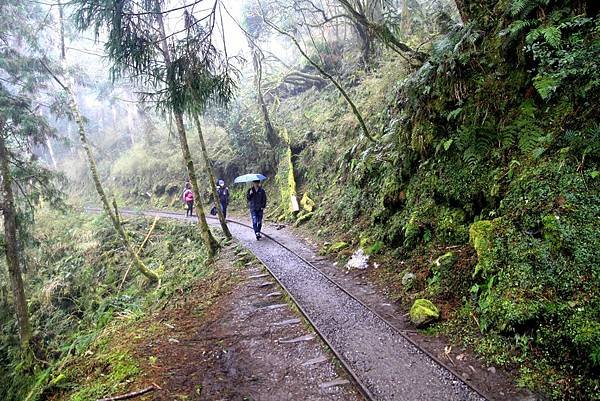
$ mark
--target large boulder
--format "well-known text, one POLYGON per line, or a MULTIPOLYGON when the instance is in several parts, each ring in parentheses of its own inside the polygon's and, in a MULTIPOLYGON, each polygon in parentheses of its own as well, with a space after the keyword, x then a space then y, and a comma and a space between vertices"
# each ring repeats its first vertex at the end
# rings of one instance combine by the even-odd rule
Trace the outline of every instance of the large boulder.
POLYGON ((418 327, 424 327, 440 318, 440 314, 438 308, 430 301, 426 299, 417 299, 412 306, 409 313, 411 321, 414 324, 418 327))

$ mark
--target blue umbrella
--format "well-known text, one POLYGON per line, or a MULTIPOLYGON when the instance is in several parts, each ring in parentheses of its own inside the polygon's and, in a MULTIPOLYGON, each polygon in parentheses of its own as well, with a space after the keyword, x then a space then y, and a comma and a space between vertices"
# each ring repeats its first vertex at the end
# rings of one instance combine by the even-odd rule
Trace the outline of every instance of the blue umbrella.
POLYGON ((265 178, 268 178, 261 174, 244 174, 246 175, 239 176, 235 178, 234 183, 242 183, 256 181, 261 181, 267 179, 265 178))

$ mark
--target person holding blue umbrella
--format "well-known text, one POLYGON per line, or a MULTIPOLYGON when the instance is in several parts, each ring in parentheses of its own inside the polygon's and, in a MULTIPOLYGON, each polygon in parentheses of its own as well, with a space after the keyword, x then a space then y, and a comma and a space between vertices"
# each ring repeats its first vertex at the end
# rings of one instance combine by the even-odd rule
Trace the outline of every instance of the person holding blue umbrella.
POLYGON ((267 198, 265 190, 263 189, 259 180, 254 180, 252 187, 248 191, 246 198, 247 198, 249 208, 252 220, 254 232, 257 240, 261 240, 261 231, 262 227, 263 211, 266 206, 267 198))
POLYGON ((261 174, 246 174, 246 175, 238 177, 234 180, 234 183, 248 182, 252 181, 252 186, 247 190, 246 197, 248 203, 248 207, 251 215, 254 232, 257 240, 261 239, 261 235, 263 212, 267 202, 267 198, 265 190, 261 187, 261 181, 267 178, 261 174))

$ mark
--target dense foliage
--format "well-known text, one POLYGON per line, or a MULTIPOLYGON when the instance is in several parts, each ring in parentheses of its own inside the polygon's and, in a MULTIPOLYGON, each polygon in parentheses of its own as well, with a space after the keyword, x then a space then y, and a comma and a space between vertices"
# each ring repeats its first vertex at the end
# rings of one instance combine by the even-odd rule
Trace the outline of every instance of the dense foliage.
MULTIPOLYGON (((354 141, 358 128, 333 89, 307 91, 280 99, 273 104, 272 115, 277 128, 289 134, 298 185, 318 204, 310 226, 327 238, 339 236, 347 242, 376 249, 385 268, 387 284, 393 287, 410 270, 425 279, 397 293, 403 303, 427 295, 448 306, 447 322, 437 328, 473 346, 491 362, 519 370, 520 384, 540 391, 553 399, 591 399, 599 397, 600 313, 599 283, 600 237, 596 227, 600 216, 599 156, 600 130, 595 113, 599 106, 600 21, 591 6, 565 2, 516 1, 498 3, 492 8, 472 6, 473 20, 452 29, 433 44, 429 58, 417 71, 403 73, 400 59, 395 55, 384 57, 373 73, 362 74, 351 95, 379 133, 377 145, 354 141), (457 262, 441 267, 432 262, 452 249, 457 262), (477 13, 490 12, 495 18, 477 19, 477 13)), ((232 136, 245 129, 248 136, 255 135, 257 123, 247 116, 229 128, 232 136)))
MULTIPOLYGON (((202 41, 223 11, 208 10, 208 28, 186 13, 185 24, 197 28, 165 38, 156 15, 156 2, 82 0, 76 16, 80 27, 113 28, 105 49, 113 58, 113 76, 126 77, 145 89, 146 107, 119 104, 130 88, 72 71, 90 86, 78 96, 94 150, 99 156, 99 176, 118 203, 138 207, 178 207, 189 159, 202 166, 200 140, 195 134, 186 139, 191 151, 181 157, 176 131, 195 129, 189 118, 203 112, 202 129, 216 177, 231 182, 235 176, 252 171, 267 174, 268 218, 306 225, 341 262, 358 246, 382 267, 370 273, 408 310, 414 299, 428 298, 441 308, 442 321, 427 329, 474 348, 488 363, 514 372, 517 383, 555 401, 600 399, 600 151, 600 74, 600 22, 597 5, 590 1, 558 0, 461 1, 457 2, 385 1, 379 10, 370 0, 339 1, 321 9, 322 1, 247 1, 242 22, 252 60, 240 66, 240 82, 217 44, 202 41), (344 87, 375 141, 371 143, 334 83, 344 87), (291 57, 282 48, 302 49, 307 57, 291 57), (296 194, 302 210, 290 211, 290 197, 296 194), (127 31, 140 21, 159 28, 127 31), (115 19, 114 6, 125 5, 124 20, 115 19), (218 104, 231 100, 238 85, 237 98, 224 109, 218 104), (154 113, 155 106, 180 115, 154 113), (169 51, 155 45, 162 41, 169 51)), ((25 229, 21 230, 27 294, 33 329, 32 353, 25 359, 19 350, 13 306, 6 287, 0 284, 0 399, 14 400, 69 396, 79 401, 114 392, 139 369, 130 355, 110 350, 102 333, 114 333, 117 321, 134 322, 211 270, 195 228, 159 221, 141 257, 149 267, 163 273, 160 289, 150 285, 134 268, 122 279, 131 263, 106 219, 70 213, 60 215, 46 210, 34 221, 28 200, 57 199, 47 167, 52 143, 61 159, 52 163, 69 177, 71 200, 97 202, 83 160, 70 144, 57 141, 45 117, 32 112, 34 94, 42 86, 40 65, 0 46, 0 114, 11 116, 10 135, 29 140, 9 140, 13 175, 24 184, 18 207, 25 229), (5 74, 25 78, 24 92, 15 91, 15 83, 5 83, 5 74), (93 365, 78 365, 90 349, 99 350, 93 365), (89 374, 95 378, 87 383, 80 379, 89 374)), ((152 222, 134 219, 123 222, 135 245, 140 245, 152 222)), ((10 0, 10 18, 0 19, 0 34, 13 31, 12 21, 26 10, 10 0)), ((199 176, 199 194, 208 199, 208 175, 199 176)), ((234 206, 244 206, 237 188, 231 184, 234 206)), ((55 125, 69 137, 69 123, 61 118, 55 125)), ((0 260, 0 279, 4 282, 6 268, 0 260)), ((30 31, 17 32, 31 40, 30 31)))
MULTIPOLYGON (((148 266, 163 273, 163 282, 160 287, 151 286, 148 280, 131 266, 131 261, 106 217, 101 215, 88 216, 75 213, 61 214, 44 212, 38 219, 34 236, 39 246, 28 253, 31 263, 26 279, 28 293, 33 294, 29 301, 32 325, 35 329, 32 342, 34 355, 32 360, 22 360, 15 332, 16 328, 11 305, 6 302, 0 303, 0 370, 0 398, 8 401, 45 399, 52 394, 69 393, 76 400, 94 399, 119 389, 125 379, 135 373, 135 365, 131 357, 107 348, 105 331, 120 323, 122 330, 158 308, 163 307, 175 293, 184 292, 198 279, 211 273, 211 268, 206 265, 206 253, 194 226, 158 221, 142 253, 142 257, 148 266), (78 370, 90 349, 98 349, 98 369, 109 374, 98 376, 96 381, 85 381, 85 376, 78 370)), ((137 246, 142 243, 152 224, 151 219, 124 220, 125 226, 137 246)))

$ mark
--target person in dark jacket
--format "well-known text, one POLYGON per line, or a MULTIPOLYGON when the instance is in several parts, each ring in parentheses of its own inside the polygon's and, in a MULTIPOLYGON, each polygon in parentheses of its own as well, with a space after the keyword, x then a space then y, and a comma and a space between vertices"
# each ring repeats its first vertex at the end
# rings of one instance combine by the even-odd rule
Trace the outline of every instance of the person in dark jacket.
POLYGON ((255 234, 257 240, 260 240, 261 236, 262 221, 263 215, 263 210, 266 206, 267 198, 265 190, 261 187, 261 183, 257 180, 258 181, 253 181, 253 185, 248 191, 246 197, 248 202, 248 206, 252 219, 253 227, 255 234))
POLYGON ((228 208, 229 200, 229 191, 227 187, 225 186, 225 182, 222 180, 218 180, 217 195, 218 193, 219 200, 223 214, 224 218, 226 218, 227 206, 228 208))

